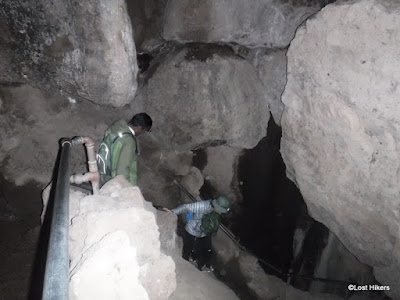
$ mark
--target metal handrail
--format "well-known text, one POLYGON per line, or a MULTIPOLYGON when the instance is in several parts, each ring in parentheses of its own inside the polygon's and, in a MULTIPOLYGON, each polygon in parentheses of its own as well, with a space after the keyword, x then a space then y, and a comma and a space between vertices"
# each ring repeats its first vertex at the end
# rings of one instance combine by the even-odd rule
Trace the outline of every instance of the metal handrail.
POLYGON ((61 151, 56 183, 50 235, 46 262, 42 300, 68 300, 69 269, 68 246, 69 212, 69 192, 70 170, 70 149, 72 144, 70 139, 61 139, 61 151))

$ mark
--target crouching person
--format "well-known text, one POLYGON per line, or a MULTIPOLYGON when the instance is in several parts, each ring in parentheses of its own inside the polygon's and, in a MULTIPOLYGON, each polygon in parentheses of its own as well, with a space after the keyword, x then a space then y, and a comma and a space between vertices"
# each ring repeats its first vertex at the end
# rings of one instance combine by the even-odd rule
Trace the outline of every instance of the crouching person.
POLYGON ((187 222, 185 228, 187 234, 184 245, 184 253, 190 252, 189 261, 196 265, 202 271, 213 271, 211 264, 212 251, 211 236, 213 233, 217 232, 220 225, 220 214, 227 213, 230 208, 230 200, 225 196, 220 196, 215 199, 211 200, 200 201, 193 203, 181 205, 171 210, 164 208, 163 210, 177 214, 186 213, 186 218, 187 222))

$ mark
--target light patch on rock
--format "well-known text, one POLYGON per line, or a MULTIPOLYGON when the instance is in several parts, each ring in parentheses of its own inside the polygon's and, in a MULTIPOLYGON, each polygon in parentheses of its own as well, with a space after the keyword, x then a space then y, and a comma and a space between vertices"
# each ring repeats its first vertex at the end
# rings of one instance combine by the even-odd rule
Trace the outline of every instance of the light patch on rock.
MULTIPOLYGON (((204 179, 203 175, 200 170, 195 167, 191 167, 190 172, 190 173, 185 176, 181 179, 180 183, 194 198, 199 199, 200 199, 200 189, 204 183, 204 179)), ((189 197, 183 192, 182 191, 182 195, 185 199, 189 197)), ((189 198, 186 202, 190 203, 193 201, 189 198)))
POLYGON ((220 194, 224 194, 230 198, 234 203, 235 194, 241 194, 238 190, 238 184, 236 174, 238 163, 239 155, 243 149, 238 148, 234 148, 226 146, 219 146, 217 147, 209 147, 205 150, 207 155, 207 164, 204 168, 202 172, 204 176, 206 176, 212 185, 220 194))
POLYGON ((139 281, 139 266, 136 259, 136 249, 132 247, 128 235, 122 231, 116 231, 108 234, 84 253, 78 265, 70 274, 70 300, 87 299, 97 299, 101 300, 118 299, 132 299, 133 294, 135 299, 141 300, 145 300, 149 299, 147 292, 139 281))

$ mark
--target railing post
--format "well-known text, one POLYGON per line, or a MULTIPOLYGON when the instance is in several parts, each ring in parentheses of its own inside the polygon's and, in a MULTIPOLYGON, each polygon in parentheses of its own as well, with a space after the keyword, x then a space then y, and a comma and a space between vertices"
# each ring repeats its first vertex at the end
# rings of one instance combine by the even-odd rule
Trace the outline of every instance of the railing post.
POLYGON ((43 300, 68 300, 69 269, 68 246, 69 209, 69 191, 70 169, 70 153, 71 143, 70 139, 61 139, 61 151, 56 183, 53 210, 51 222, 51 228, 46 263, 43 292, 42 297, 43 300))

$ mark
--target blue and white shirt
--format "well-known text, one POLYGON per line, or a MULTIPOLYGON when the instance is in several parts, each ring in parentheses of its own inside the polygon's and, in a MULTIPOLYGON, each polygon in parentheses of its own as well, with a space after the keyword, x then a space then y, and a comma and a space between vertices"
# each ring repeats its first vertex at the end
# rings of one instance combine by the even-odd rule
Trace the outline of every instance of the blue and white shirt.
POLYGON ((181 205, 171 210, 174 214, 179 214, 191 212, 193 214, 190 220, 186 223, 185 229, 188 233, 196 237, 200 238, 206 236, 202 231, 200 227, 201 223, 202 217, 213 210, 213 208, 211 204, 211 200, 206 200, 204 201, 200 201, 192 203, 186 204, 181 205))

